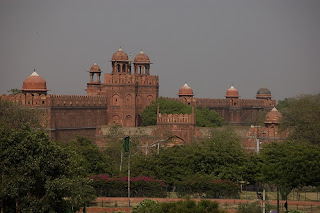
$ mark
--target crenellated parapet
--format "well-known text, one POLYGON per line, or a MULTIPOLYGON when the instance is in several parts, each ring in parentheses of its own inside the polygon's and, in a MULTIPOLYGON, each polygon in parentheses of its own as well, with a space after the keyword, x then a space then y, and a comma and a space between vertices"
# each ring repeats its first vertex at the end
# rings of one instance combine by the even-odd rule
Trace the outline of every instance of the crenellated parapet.
POLYGON ((229 107, 230 105, 230 99, 216 99, 200 98, 195 98, 194 101, 194 105, 198 107, 208 107, 206 108, 215 107, 229 107))
POLYGON ((130 85, 135 85, 136 81, 134 75, 128 74, 112 74, 106 73, 105 75, 105 79, 104 83, 108 85, 112 84, 119 85, 123 84, 130 85))
POLYGON ((25 94, 19 93, 21 94, 13 95, 4 95, 0 96, 1 99, 3 100, 15 102, 24 105, 43 107, 62 106, 80 106, 78 107, 85 106, 107 106, 107 102, 106 97, 102 96, 91 96, 69 95, 55 95, 33 94, 29 93, 25 94))
POLYGON ((142 75, 122 74, 107 74, 109 73, 105 74, 105 84, 110 85, 137 85, 135 84, 142 85, 148 85, 152 86, 159 85, 159 80, 158 76, 142 75))
POLYGON ((154 75, 153 76, 149 75, 135 75, 136 77, 136 83, 137 81, 138 85, 153 86, 158 86, 159 84, 159 77, 154 75))
POLYGON ((158 103, 157 116, 157 125, 170 124, 186 124, 195 126, 195 117, 194 110, 192 107, 192 113, 190 114, 163 114, 159 112, 159 105, 158 103))
POLYGON ((24 105, 37 106, 48 106, 48 100, 47 102, 48 96, 49 95, 40 94, 42 95, 40 95, 36 93, 30 93, 22 94, 24 93, 20 93, 16 95, 10 94, 11 95, 7 95, 3 94, 0 98, 2 100, 14 102, 24 105))
POLYGON ((276 102, 275 100, 268 99, 259 99, 261 100, 253 99, 231 99, 233 98, 225 99, 212 99, 198 98, 194 98, 193 102, 195 106, 200 107, 209 107, 207 108, 216 107, 240 107, 238 108, 244 107, 263 108, 272 108, 275 106, 276 102))
POLYGON ((189 114, 163 114, 159 113, 157 119, 157 124, 161 124, 168 123, 172 124, 173 123, 178 123, 193 124, 194 122, 194 120, 193 115, 189 114))
POLYGON ((107 102, 106 97, 102 96, 90 96, 70 95, 50 95, 49 98, 52 106, 80 106, 107 106, 107 102))

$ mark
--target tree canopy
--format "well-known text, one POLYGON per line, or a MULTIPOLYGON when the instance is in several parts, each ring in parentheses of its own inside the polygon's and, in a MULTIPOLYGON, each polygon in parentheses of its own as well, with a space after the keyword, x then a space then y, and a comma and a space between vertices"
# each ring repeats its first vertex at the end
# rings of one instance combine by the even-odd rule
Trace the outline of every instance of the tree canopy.
MULTIPOLYGON (((156 125, 157 119, 157 106, 159 102, 159 109, 161 113, 166 114, 191 114, 192 110, 192 107, 181 102, 165 98, 160 97, 150 105, 146 107, 142 113, 142 126, 155 125, 156 125)), ((223 122, 223 119, 217 112, 213 111, 208 110, 210 109, 204 108, 197 108, 195 109, 196 119, 196 126, 205 127, 213 127, 222 126, 223 122)))
POLYGON ((45 124, 44 116, 44 112, 38 109, 34 108, 27 107, 20 105, 20 104, 8 101, 4 101, 0 99, 0 123, 9 128, 13 128, 17 129, 21 128, 27 124, 32 128, 41 128, 46 125, 45 124))
POLYGON ((89 139, 80 135, 77 135, 76 139, 70 141, 66 143, 64 142, 59 142, 59 145, 70 149, 78 155, 78 161, 80 165, 83 169, 86 174, 89 175, 93 175, 97 174, 108 173, 113 174, 111 166, 111 162, 107 155, 105 155, 102 149, 101 149, 89 139))
POLYGON ((0 209, 6 212, 66 212, 70 210, 73 205, 75 211, 95 197, 94 190, 89 184, 84 168, 81 164, 83 157, 69 147, 62 145, 50 140, 48 135, 43 126, 43 111, 25 107, 15 103, 0 100, 0 201, 0 209))
POLYGON ((320 158, 320 148, 316 146, 309 143, 296 141, 287 141, 279 143, 274 143, 265 146, 263 150, 259 153, 261 161, 260 165, 261 169, 262 176, 264 181, 271 183, 279 187, 282 192, 286 195, 294 188, 301 188, 304 186, 318 186, 320 183, 320 168, 319 164, 320 158))
POLYGON ((185 179, 196 174, 203 175, 210 175, 217 179, 231 180, 236 182, 242 179, 242 168, 245 161, 245 154, 240 144, 239 138, 229 130, 225 130, 223 131, 217 131, 213 132, 211 137, 209 140, 202 143, 183 146, 176 146, 160 151, 159 155, 154 154, 152 155, 140 157, 132 166, 132 171, 133 175, 139 175, 153 176, 163 180, 168 184, 172 186, 185 179))
POLYGON ((305 95, 294 98, 287 98, 279 102, 277 106, 279 111, 283 114, 282 124, 281 125, 282 129, 288 128, 292 131, 290 137, 292 139, 303 140, 308 141, 313 144, 317 144, 320 145, 320 94, 315 95, 305 95))
MULTIPOLYGON (((2 203, 14 203, 17 212, 62 212, 72 206, 76 206, 80 207, 84 202, 93 198, 91 194, 94 192, 92 188, 88 186, 86 178, 81 173, 84 171, 78 165, 77 154, 66 149, 49 140, 48 135, 42 130, 32 130, 28 125, 20 129, 4 128, 0 128, 0 156, 1 178, 1 197, 2 203), (80 191, 85 193, 85 195, 75 193, 75 191, 80 191), (71 198, 68 200, 64 199, 67 197, 71 198)), ((8 209, 10 206, 3 205, 8 209)))

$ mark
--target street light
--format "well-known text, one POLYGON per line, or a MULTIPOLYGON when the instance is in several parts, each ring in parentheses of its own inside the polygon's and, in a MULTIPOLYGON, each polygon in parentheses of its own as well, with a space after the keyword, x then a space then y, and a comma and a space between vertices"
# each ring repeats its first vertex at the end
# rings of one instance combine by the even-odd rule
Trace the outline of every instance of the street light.
MULTIPOLYGON (((261 132, 263 133, 257 135, 256 137, 256 135, 252 135, 253 139, 254 137, 256 141, 256 152, 258 155, 260 148, 260 144, 259 137, 264 134, 266 134, 266 131, 261 132)), ((263 189, 262 202, 262 213, 265 213, 265 189, 263 189)), ((250 134, 253 132, 249 131, 247 132, 250 134)), ((257 188, 257 196, 258 194, 259 188, 258 190, 257 188)), ((259 184, 258 185, 259 187, 259 184)))

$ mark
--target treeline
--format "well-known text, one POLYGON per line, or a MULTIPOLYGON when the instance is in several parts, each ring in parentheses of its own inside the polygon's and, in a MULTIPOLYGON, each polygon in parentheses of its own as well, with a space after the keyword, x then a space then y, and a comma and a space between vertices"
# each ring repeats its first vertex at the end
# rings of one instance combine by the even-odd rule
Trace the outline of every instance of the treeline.
MULTIPOLYGON (((239 194, 239 181, 258 182, 271 184, 277 187, 284 199, 293 188, 300 189, 304 186, 320 186, 320 148, 319 144, 320 120, 320 95, 289 99, 279 102, 278 108, 284 114, 282 128, 289 128, 291 135, 286 142, 267 144, 258 154, 246 152, 242 147, 239 137, 230 129, 213 131, 209 140, 184 146, 177 146, 156 152, 152 152, 147 155, 141 153, 138 148, 138 141, 133 137, 130 146, 131 152, 131 177, 139 177, 151 178, 155 181, 144 182, 143 178, 136 181, 134 186, 140 193, 150 196, 148 189, 161 192, 160 190, 175 191, 182 196, 191 194, 195 196, 221 198, 237 198, 239 194)), ((42 127, 44 120, 43 114, 39 110, 27 108, 13 103, 0 101, 0 208, 6 212, 60 212, 75 211, 97 196, 107 194, 118 186, 125 187, 125 179, 127 172, 127 166, 128 154, 124 154, 121 165, 122 144, 118 137, 124 136, 120 127, 112 127, 109 137, 110 141, 104 149, 100 149, 90 140, 80 136, 73 140, 66 143, 51 141, 46 132, 42 127), (101 174, 119 180, 124 180, 120 183, 105 179, 94 182, 88 177, 94 177, 101 174)))

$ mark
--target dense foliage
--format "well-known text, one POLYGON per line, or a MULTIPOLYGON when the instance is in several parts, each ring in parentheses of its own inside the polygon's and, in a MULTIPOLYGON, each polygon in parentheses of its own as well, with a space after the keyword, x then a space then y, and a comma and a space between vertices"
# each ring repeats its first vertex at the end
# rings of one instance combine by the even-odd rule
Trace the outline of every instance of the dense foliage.
MULTIPOLYGON (((191 114, 192 108, 192 107, 181 102, 176 101, 174 100, 163 98, 159 98, 154 102, 150 105, 146 107, 142 113, 142 126, 155 125, 156 125, 157 119, 157 106, 159 103, 159 108, 161 113, 166 114, 191 114)), ((210 109, 204 108, 197 108, 195 109, 196 119, 196 126, 205 127, 213 127, 222 126, 223 122, 223 119, 217 112, 213 111, 208 110, 210 109)))
POLYGON ((239 185, 233 182, 226 180, 218 180, 213 178, 213 177, 206 175, 195 175, 178 184, 177 189, 181 197, 184 196, 190 195, 194 195, 195 197, 216 198, 239 198, 240 189, 239 185))
POLYGON ((137 158, 135 162, 132 166, 132 171, 133 175, 138 175, 153 176, 162 180, 168 185, 173 187, 190 176, 197 174, 202 175, 210 175, 217 179, 237 181, 242 179, 243 174, 242 170, 246 160, 244 151, 241 146, 239 138, 229 130, 224 130, 222 131, 217 131, 213 132, 209 140, 198 144, 193 144, 185 146, 177 146, 163 150, 157 156, 156 154, 137 158))
POLYGON ((165 202, 161 203, 154 201, 146 199, 133 208, 132 213, 182 213, 180 212, 189 213, 222 213, 226 211, 220 210, 218 209, 219 205, 217 202, 212 202, 208 200, 201 200, 200 202, 196 203, 195 201, 191 200, 182 201, 176 202, 171 202, 167 203, 165 202))
MULTIPOLYGON (((128 181, 128 177, 113 176, 112 178, 108 173, 104 175, 98 175, 90 177, 91 185, 95 188, 97 196, 106 197, 124 197, 128 195, 127 193, 128 181)), ((130 177, 130 197, 166 197, 166 187, 164 183, 160 180, 156 179, 152 177, 139 176, 137 177, 130 177)))
POLYGON ((1 188, 0 197, 4 210, 14 209, 18 212, 65 212, 73 206, 77 209, 84 203, 89 201, 94 198, 93 188, 88 185, 88 180, 81 175, 82 170, 78 166, 76 154, 59 146, 55 143, 49 140, 48 136, 43 130, 32 130, 28 125, 19 129, 10 129, 3 127, 0 128, 0 146, 1 188), (64 198, 69 197, 69 199, 64 198))
POLYGON ((291 132, 291 139, 304 140, 314 144, 320 145, 320 94, 316 95, 306 95, 300 96, 296 98, 287 98, 279 102, 277 106, 279 111, 283 113, 282 125, 282 129, 290 128, 291 132))
POLYGON ((7 101, 4 101, 0 99, 0 124, 1 124, 9 128, 12 128, 19 129, 23 127, 27 124, 32 128, 43 128, 44 125, 45 127, 44 113, 43 111, 36 109, 34 109, 20 105, 16 103, 7 101))
POLYGON ((43 112, 39 110, 25 107, 15 103, 0 100, 0 195, 0 208, 2 212, 65 212, 72 209, 77 210, 85 203, 95 198, 94 189, 88 185, 89 182, 86 176, 83 167, 78 163, 81 161, 79 155, 71 149, 63 146, 50 140, 43 127, 43 112))
MULTIPOLYGON (((244 204, 240 203, 237 210, 237 213, 257 213, 262 212, 262 208, 259 202, 251 202, 253 203, 248 203, 244 204)), ((265 211, 268 212, 270 211, 265 211)))
POLYGON ((108 173, 112 174, 113 172, 112 166, 109 159, 107 155, 105 155, 101 149, 89 139, 79 135, 78 134, 77 138, 67 143, 63 142, 59 143, 59 145, 70 149, 78 155, 78 162, 83 169, 86 174, 89 175, 99 174, 108 172, 108 173))
POLYGON ((295 188, 301 188, 304 186, 316 186, 320 185, 320 168, 319 164, 320 160, 320 147, 306 143, 295 141, 287 141, 280 143, 273 143, 264 147, 260 154, 261 164, 261 169, 263 180, 267 182, 271 183, 279 187, 281 191, 284 199, 290 191, 295 188))

